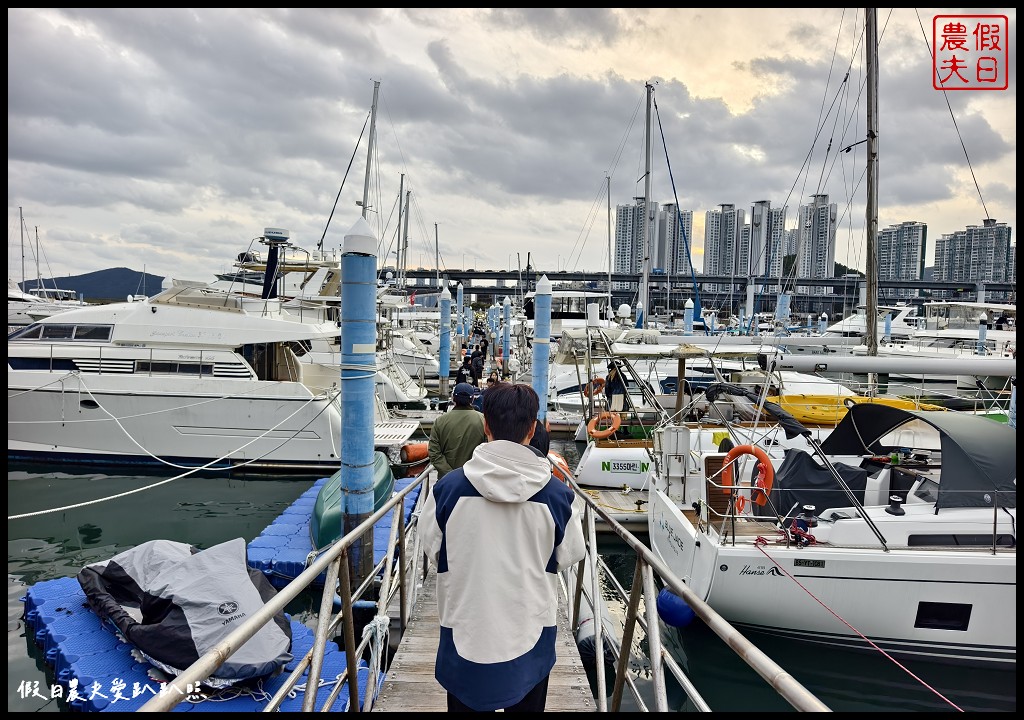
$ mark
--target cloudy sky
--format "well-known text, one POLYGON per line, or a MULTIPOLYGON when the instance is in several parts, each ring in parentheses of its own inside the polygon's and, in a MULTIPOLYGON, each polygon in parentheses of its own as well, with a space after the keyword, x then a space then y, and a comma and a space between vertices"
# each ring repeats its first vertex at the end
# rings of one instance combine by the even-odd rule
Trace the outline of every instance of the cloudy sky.
MULTIPOLYGON (((368 219, 381 239, 381 262, 395 263, 399 187, 410 193, 408 265, 433 269, 436 243, 442 268, 513 269, 530 259, 536 269, 608 271, 608 208, 643 197, 645 84, 654 84, 652 199, 694 211, 693 254, 701 269, 704 212, 726 202, 747 210, 760 199, 788 208, 788 227, 795 223, 797 205, 825 192, 840 210, 836 261, 864 269, 865 103, 862 9, 368 9, 124 10, 120 9, 8 9, 8 276, 35 278, 37 235, 42 276, 62 277, 118 266, 178 278, 210 280, 269 227, 286 228, 299 247, 336 249, 361 212, 374 81, 380 81, 368 219)), ((909 220, 928 223, 930 265, 935 238, 989 218, 1016 226, 1016 17, 1012 8, 878 9, 880 42, 879 123, 879 228, 909 220), (932 89, 932 18, 958 14, 1008 16, 1009 90, 942 92, 932 89)))

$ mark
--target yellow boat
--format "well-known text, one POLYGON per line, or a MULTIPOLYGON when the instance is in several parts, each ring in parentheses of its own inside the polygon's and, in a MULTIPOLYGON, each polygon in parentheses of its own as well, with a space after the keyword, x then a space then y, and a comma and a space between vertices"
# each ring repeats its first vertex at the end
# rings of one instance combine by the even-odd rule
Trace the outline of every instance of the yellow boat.
POLYGON ((854 395, 843 396, 828 394, 810 394, 788 393, 781 396, 768 396, 767 400, 779 405, 803 425, 833 426, 843 418, 852 404, 876 403, 907 410, 947 410, 944 407, 911 399, 890 397, 874 397, 854 395))

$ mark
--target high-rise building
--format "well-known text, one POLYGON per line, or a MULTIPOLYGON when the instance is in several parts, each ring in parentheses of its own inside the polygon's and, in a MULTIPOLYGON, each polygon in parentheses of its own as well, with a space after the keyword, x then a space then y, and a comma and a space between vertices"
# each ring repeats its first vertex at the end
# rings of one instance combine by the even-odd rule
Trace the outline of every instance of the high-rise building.
MULTIPOLYGON (((616 206, 616 214, 613 269, 614 273, 641 274, 648 247, 643 236, 645 226, 644 219, 645 199, 637 196, 633 205, 620 204, 616 206)), ((631 284, 618 282, 614 284, 617 290, 632 290, 631 284)), ((652 209, 657 212, 657 204, 652 202, 652 209)))
MULTIPOLYGON (((914 221, 906 221, 879 231, 876 244, 878 276, 878 280, 919 280, 923 277, 927 244, 927 225, 914 221)), ((879 297, 904 299, 918 297, 920 291, 913 289, 879 288, 879 297)))
MULTIPOLYGON (((721 204, 721 210, 707 211, 705 215, 704 256, 704 275, 744 276, 738 268, 738 252, 744 220, 744 211, 736 209, 733 204, 721 204)), ((718 292, 732 292, 730 285, 720 285, 713 289, 718 292)))
MULTIPOLYGON (((811 203, 799 207, 799 235, 796 252, 795 278, 829 278, 834 276, 835 259, 835 240, 837 216, 837 207, 835 203, 829 203, 829 196, 825 194, 815 194, 811 203)), ((821 293, 822 289, 809 286, 797 286, 797 292, 801 294, 821 293)), ((827 288, 823 291, 827 293, 833 292, 832 288, 827 288)))
MULTIPOLYGON (((786 207, 771 209, 769 200, 756 201, 751 208, 751 223, 747 226, 750 234, 744 235, 740 248, 739 259, 739 266, 746 269, 746 274, 751 277, 781 277, 784 253, 786 207)), ((777 285, 766 289, 773 292, 777 290, 777 285)))
POLYGON ((1015 282, 1015 269, 1014 248, 1011 244, 1012 229, 1004 223, 998 223, 995 219, 985 218, 982 226, 968 225, 966 229, 943 235, 935 243, 935 266, 933 278, 938 281, 971 283, 986 282, 1015 282))
POLYGON ((692 228, 693 212, 689 210, 680 211, 675 203, 668 203, 661 206, 656 217, 654 239, 653 267, 663 269, 670 275, 691 275, 691 269, 693 246, 692 228))

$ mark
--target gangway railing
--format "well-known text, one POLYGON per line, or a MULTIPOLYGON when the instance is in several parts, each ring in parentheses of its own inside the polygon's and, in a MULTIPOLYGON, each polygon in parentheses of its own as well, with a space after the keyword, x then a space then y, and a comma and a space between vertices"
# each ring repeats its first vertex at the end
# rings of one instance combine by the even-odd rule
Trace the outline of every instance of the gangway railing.
MULTIPOLYGON (((426 559, 420 546, 417 525, 420 511, 430 490, 434 469, 430 464, 420 474, 357 527, 307 563, 306 569, 268 600, 264 606, 189 667, 168 681, 164 691, 150 699, 138 712, 167 712, 183 701, 265 625, 325 574, 314 642, 263 709, 264 713, 277 711, 308 670, 305 687, 314 689, 303 696, 302 712, 330 711, 347 680, 349 694, 348 711, 372 711, 387 655, 387 631, 390 607, 397 595, 399 632, 404 632, 416 601, 416 589, 426 574, 426 559), (393 514, 388 549, 369 575, 353 590, 349 564, 350 549, 389 513, 393 514), (319 710, 314 707, 327 645, 341 631, 347 665, 319 710), (376 617, 365 626, 357 644, 352 610, 358 601, 375 593, 376 617), (371 659, 364 697, 360 704, 357 663, 369 647, 371 659), (419 487, 420 491, 408 525, 405 520, 405 499, 419 487), (338 599, 341 610, 333 612, 338 599)), ((597 687, 595 697, 599 712, 619 712, 627 686, 641 711, 650 711, 628 670, 633 640, 639 628, 647 637, 653 680, 655 711, 669 711, 664 670, 670 671, 698 710, 711 711, 681 666, 662 645, 656 603, 658 580, 684 600, 707 626, 798 711, 826 711, 830 709, 700 599, 639 540, 604 511, 569 475, 567 483, 585 504, 583 521, 588 551, 572 573, 564 573, 559 579, 570 603, 572 629, 578 628, 584 600, 593 612, 597 687), (597 551, 597 516, 636 554, 635 572, 628 596, 612 575, 597 551), (604 600, 599 569, 604 571, 627 608, 622 638, 606 638, 602 612, 604 600), (606 641, 615 660, 616 671, 610 707, 603 668, 606 641), (590 588, 584 589, 585 574, 593 581, 590 588)))

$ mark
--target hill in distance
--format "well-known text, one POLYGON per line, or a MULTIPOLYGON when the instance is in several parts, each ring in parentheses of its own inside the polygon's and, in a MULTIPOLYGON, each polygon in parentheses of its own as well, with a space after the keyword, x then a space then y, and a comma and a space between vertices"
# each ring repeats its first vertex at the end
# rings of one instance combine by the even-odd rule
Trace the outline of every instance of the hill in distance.
MULTIPOLYGON (((80 275, 56 278, 44 278, 41 283, 42 288, 56 288, 73 290, 88 303, 122 302, 130 295, 145 295, 150 297, 159 293, 162 289, 163 277, 122 267, 108 269, 80 275)), ((39 282, 34 278, 17 284, 25 291, 31 292, 39 286, 39 282)))

